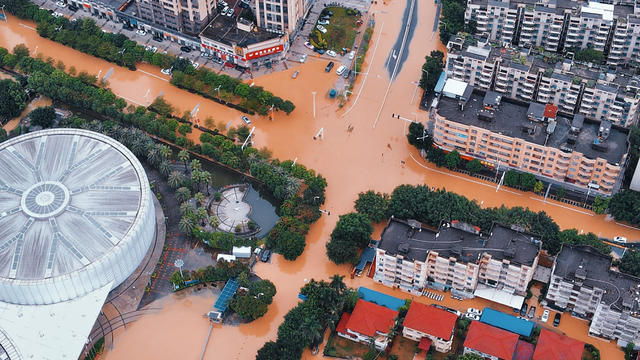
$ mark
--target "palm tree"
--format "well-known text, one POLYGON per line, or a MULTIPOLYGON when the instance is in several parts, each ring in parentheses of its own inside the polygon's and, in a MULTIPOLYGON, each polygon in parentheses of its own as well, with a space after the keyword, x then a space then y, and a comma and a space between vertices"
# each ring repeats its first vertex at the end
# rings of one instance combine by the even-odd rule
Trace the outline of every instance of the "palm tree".
POLYGON ((180 212, 181 216, 184 216, 188 214, 193 214, 193 208, 185 201, 186 202, 182 202, 180 206, 180 212))
POLYGON ((175 189, 181 186, 184 181, 183 175, 179 172, 174 170, 170 173, 167 181, 168 185, 174 189, 175 189))
POLYGON ((198 170, 192 170, 191 176, 192 186, 192 187, 194 191, 198 191, 201 180, 201 172, 198 170))
POLYGON ((183 149, 184 150, 180 150, 178 154, 178 159, 183 162, 185 167, 185 172, 187 169, 187 162, 189 161, 190 157, 189 153, 187 150, 183 149))
POLYGON ((217 229, 217 228, 220 224, 220 221, 217 216, 210 216, 209 220, 209 224, 210 224, 212 228, 217 229))
POLYGON ((194 219, 190 216, 183 216, 180 220, 178 226, 179 224, 179 228, 181 231, 189 236, 191 236, 192 232, 196 225, 194 219))
POLYGON ((159 165, 160 159, 161 161, 159 147, 155 146, 152 146, 147 153, 147 160, 152 166, 156 167, 159 165))
POLYGON ((300 328, 301 332, 300 336, 309 341, 310 345, 315 345, 319 343, 319 341, 322 337, 322 326, 320 322, 314 317, 309 317, 304 319, 302 324, 300 328))
POLYGON ((204 183, 206 190, 207 195, 209 195, 209 187, 213 179, 212 174, 208 171, 205 170, 200 173, 200 179, 202 183, 204 183))
POLYGON ((169 162, 166 160, 162 160, 159 166, 159 170, 163 176, 167 177, 171 171, 171 168, 169 162))
POLYGON ((196 211, 195 215, 199 222, 202 223, 207 218, 208 214, 207 210, 203 207, 199 207, 196 211))
POLYGON ((199 192, 195 194, 194 197, 196 201, 200 206, 204 205, 205 195, 200 192, 199 192))
POLYGON ((201 164, 199 160, 195 159, 193 159, 190 164, 190 168, 192 172, 198 170, 196 171, 201 171, 201 164))
POLYGON ((166 160, 167 160, 171 157, 173 153, 170 147, 169 147, 165 145, 161 145, 160 148, 160 153, 162 158, 166 160))
POLYGON ((185 187, 181 187, 176 190, 175 194, 176 200, 180 203, 181 203, 185 202, 191 198, 191 191, 189 188, 185 187))
POLYGON ((343 283, 344 276, 338 275, 339 274, 334 274, 331 279, 330 286, 332 288, 336 290, 340 293, 346 288, 346 286, 344 282, 343 283))

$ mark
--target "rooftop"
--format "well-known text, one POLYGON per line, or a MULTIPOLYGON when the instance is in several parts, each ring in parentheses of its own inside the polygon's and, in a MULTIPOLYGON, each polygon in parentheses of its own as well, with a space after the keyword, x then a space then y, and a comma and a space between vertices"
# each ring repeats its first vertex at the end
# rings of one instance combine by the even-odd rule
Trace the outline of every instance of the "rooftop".
POLYGON ((371 337, 375 336, 377 332, 385 334, 389 332, 394 323, 398 313, 385 307, 360 299, 359 299, 346 324, 345 328, 351 331, 371 337))
POLYGON ((618 310, 626 309, 630 309, 633 314, 638 313, 638 299, 636 293, 640 287, 640 279, 635 277, 611 270, 611 257, 600 253, 592 247, 586 246, 573 245, 565 243, 557 256, 553 275, 560 277, 572 282, 577 277, 584 278, 583 286, 597 287, 605 291, 602 297, 602 302, 618 310))
POLYGON ((527 116, 528 106, 510 99, 503 98, 499 109, 495 111, 492 122, 479 119, 477 112, 483 108, 483 96, 478 92, 474 92, 464 109, 460 110, 458 100, 442 96, 438 104, 438 114, 452 121, 489 130, 497 133, 516 138, 540 145, 559 149, 564 148, 570 148, 583 154, 590 159, 602 158, 613 164, 620 163, 627 150, 627 133, 617 129, 613 128, 609 137, 605 143, 609 148, 605 151, 595 150, 592 145, 598 137, 599 123, 585 121, 582 131, 578 134, 575 144, 567 144, 571 126, 571 120, 561 116, 557 117, 555 129, 551 135, 547 136, 547 123, 531 122, 527 116), (524 126, 529 126, 533 129, 531 133, 524 131, 524 126))
POLYGON ((489 308, 484 308, 480 321, 487 324, 524 336, 530 336, 534 326, 533 322, 523 319, 489 308))
POLYGON ((237 45, 241 47, 245 47, 257 43, 279 37, 282 35, 262 30, 256 27, 250 32, 239 29, 236 20, 233 18, 217 14, 209 24, 204 29, 200 35, 208 39, 231 46, 237 45))
POLYGON ((451 338, 456 324, 457 318, 456 314, 433 306, 427 305, 413 301, 410 306, 405 318, 403 326, 443 339, 447 341, 451 338))
POLYGON ((578 360, 582 359, 585 343, 554 332, 543 328, 540 333, 533 358, 533 360, 578 360))
POLYGON ((535 346, 532 344, 522 340, 518 340, 516 347, 516 349, 514 355, 513 360, 531 360, 534 353, 535 346))
POLYGON ((518 335, 483 323, 479 321, 472 321, 470 325, 466 338, 464 342, 464 347, 476 350, 488 355, 494 356, 501 359, 511 359, 514 355, 519 337, 518 335))
POLYGON ((358 296, 365 301, 380 305, 395 311, 400 307, 405 305, 405 300, 388 295, 374 290, 369 289, 365 287, 359 287, 358 290, 358 296))
POLYGON ((403 255, 406 260, 425 262, 428 251, 434 251, 444 258, 453 257, 468 262, 476 262, 482 253, 488 253, 496 260, 508 259, 513 263, 528 265, 532 265, 540 248, 540 237, 532 234, 515 230, 500 224, 494 224, 488 237, 479 235, 480 229, 456 222, 442 224, 437 232, 425 227, 420 222, 408 221, 392 218, 383 231, 378 247, 391 255, 403 255))

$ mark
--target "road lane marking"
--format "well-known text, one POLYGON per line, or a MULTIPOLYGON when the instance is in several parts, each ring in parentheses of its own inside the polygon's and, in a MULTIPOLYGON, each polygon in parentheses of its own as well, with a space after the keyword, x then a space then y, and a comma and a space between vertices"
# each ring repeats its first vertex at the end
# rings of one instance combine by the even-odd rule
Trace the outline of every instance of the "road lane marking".
POLYGON ((137 69, 137 71, 141 72, 148 75, 159 79, 164 81, 168 82, 170 81, 166 79, 156 75, 140 69, 137 69))
POLYGON ((529 198, 533 200, 534 200, 555 206, 559 207, 576 212, 590 216, 594 216, 594 214, 579 210, 566 206, 549 201, 546 201, 532 197, 530 196, 529 198))
POLYGON ((615 224, 625 227, 635 230, 640 230, 640 228, 635 227, 625 224, 619 222, 615 222, 615 224))
MULTIPOLYGON (((417 164, 426 169, 434 172, 466 181, 488 187, 488 188, 495 189, 495 186, 490 185, 482 182, 470 179, 464 177, 428 167, 414 158, 413 154, 408 154, 417 164)), ((512 191, 504 189, 501 187, 498 191, 503 191, 509 193, 514 194, 518 196, 522 196, 522 194, 512 191)))
POLYGON ((37 31, 37 29, 21 23, 19 23, 19 25, 32 30, 37 31))

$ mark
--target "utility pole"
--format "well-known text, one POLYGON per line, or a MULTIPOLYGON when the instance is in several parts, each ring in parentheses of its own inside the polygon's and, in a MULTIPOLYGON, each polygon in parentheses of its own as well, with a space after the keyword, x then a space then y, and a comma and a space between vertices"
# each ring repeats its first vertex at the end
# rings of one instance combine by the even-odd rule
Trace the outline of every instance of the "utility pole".
POLYGON ((3 6, 0 8, 2 11, 2 18, 0 18, 6 22, 8 22, 8 21, 5 11, 5 5, 1 5, 3 6))
POLYGON ((313 114, 315 120, 316 117, 316 98, 315 100, 316 92, 314 91, 312 91, 313 99, 313 114))

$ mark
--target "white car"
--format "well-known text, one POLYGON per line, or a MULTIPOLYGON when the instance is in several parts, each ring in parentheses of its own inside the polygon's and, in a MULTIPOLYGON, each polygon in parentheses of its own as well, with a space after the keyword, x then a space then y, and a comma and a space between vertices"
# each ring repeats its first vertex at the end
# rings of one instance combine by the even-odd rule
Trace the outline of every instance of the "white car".
POLYGON ((342 65, 336 70, 337 75, 341 75, 347 70, 346 66, 342 65))
POLYGON ((158 49, 157 47, 153 46, 151 49, 152 52, 155 53, 159 50, 158 49))
POLYGON ((243 115, 241 118, 247 125, 250 125, 251 124, 251 120, 246 116, 243 115))
POLYGON ((57 18, 58 18, 65 16, 61 13, 57 12, 53 12, 52 15, 53 16, 57 18))
POLYGON ((326 53, 328 56, 335 57, 337 56, 337 53, 335 51, 331 50, 327 50, 326 53))
POLYGON ((353 60, 355 56, 355 52, 353 51, 351 51, 348 55, 348 59, 351 60, 353 60))
POLYGON ((314 46, 308 41, 307 40, 304 44, 304 46, 308 48, 309 49, 313 50, 314 48, 314 46))
POLYGON ((548 310, 544 310, 543 314, 541 318, 541 321, 544 323, 546 323, 548 320, 550 313, 550 311, 548 310))
POLYGON ((224 7, 228 7, 228 4, 224 1, 218 1, 220 2, 218 3, 224 7))
POLYGON ((151 51, 152 50, 152 46, 151 45, 147 45, 145 48, 146 51, 151 51))
POLYGON ((172 71, 172 68, 165 68, 167 69, 163 69, 162 68, 161 73, 167 75, 171 75, 172 71))
POLYGON ((613 238, 613 242, 614 242, 618 243, 623 244, 627 243, 627 237, 617 236, 613 238))
POLYGON ((482 311, 478 309, 474 308, 468 308, 467 311, 467 313, 475 314, 480 315, 482 314, 482 311))
POLYGON ((65 2, 61 1, 57 1, 56 4, 56 6, 63 8, 64 8, 68 5, 65 2))
POLYGON ((328 30, 321 25, 317 25, 316 27, 320 32, 324 34, 324 33, 328 32, 326 31, 328 30))
POLYGON ((329 25, 330 23, 330 21, 328 20, 319 20, 318 23, 320 25, 329 25))
POLYGON ((301 54, 300 60, 299 58, 300 63, 304 63, 305 62, 307 58, 307 54, 303 54, 302 56, 301 54))
POLYGON ((139 35, 144 36, 147 34, 146 31, 142 30, 143 29, 139 29, 135 32, 139 35))
POLYGON ((234 13, 234 8, 233 10, 232 8, 228 10, 226 15, 229 17, 231 17, 234 13))
POLYGON ((197 70, 199 66, 199 63, 197 62, 191 61, 191 66, 192 64, 193 68, 197 70))
POLYGON ((480 320, 480 316, 476 314, 471 313, 467 313, 463 316, 468 319, 473 320, 479 321, 480 320))

